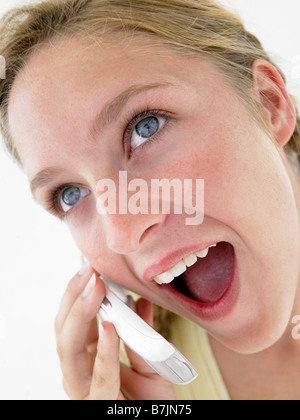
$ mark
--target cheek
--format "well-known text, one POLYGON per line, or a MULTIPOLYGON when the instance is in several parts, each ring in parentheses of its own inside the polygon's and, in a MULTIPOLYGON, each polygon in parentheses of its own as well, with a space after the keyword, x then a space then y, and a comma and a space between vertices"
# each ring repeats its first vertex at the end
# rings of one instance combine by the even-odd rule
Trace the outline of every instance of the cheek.
POLYGON ((131 284, 128 283, 128 279, 132 279, 132 274, 122 256, 111 251, 109 249, 106 244, 106 240, 101 218, 102 217, 97 214, 96 207, 93 209, 89 209, 89 217, 82 218, 80 222, 74 218, 74 222, 69 221, 68 224, 70 231, 80 251, 86 258, 89 261, 93 268, 104 276, 124 287, 130 288, 131 284))
POLYGON ((205 179, 205 206, 206 214, 238 230, 248 227, 254 236, 260 237, 263 233, 261 228, 265 227, 263 231, 267 231, 267 227, 272 227, 272 232, 283 228, 290 219, 294 230, 297 219, 296 205, 290 181, 278 151, 269 138, 259 128, 252 124, 243 125, 232 129, 224 126, 222 132, 220 126, 218 132, 210 132, 209 139, 203 142, 204 148, 194 140, 193 156, 189 155, 188 162, 194 176, 205 179))
POLYGON ((89 203, 82 211, 81 218, 76 209, 77 213, 73 215, 67 219, 67 224, 74 240, 80 251, 88 260, 92 265, 94 267, 96 267, 95 262, 96 259, 103 255, 105 251, 103 230, 102 229, 100 223, 96 214, 96 208, 93 210, 91 207, 93 203, 89 203))
MULTIPOLYGON (((257 266, 257 284, 261 291, 268 286, 277 286, 280 291, 282 286, 293 283, 293 287, 283 290, 285 296, 294 289, 295 279, 299 269, 299 243, 297 207, 293 190, 285 167, 277 149, 266 135, 255 127, 249 133, 247 137, 237 139, 235 147, 223 148, 224 154, 224 160, 216 158, 216 170, 206 184, 206 212, 236 232, 242 241, 246 251, 252 256, 253 267, 257 266), (264 283, 258 278, 265 278, 264 283)), ((271 296, 273 289, 269 289, 271 296)), ((256 268, 252 268, 253 273, 256 268)))

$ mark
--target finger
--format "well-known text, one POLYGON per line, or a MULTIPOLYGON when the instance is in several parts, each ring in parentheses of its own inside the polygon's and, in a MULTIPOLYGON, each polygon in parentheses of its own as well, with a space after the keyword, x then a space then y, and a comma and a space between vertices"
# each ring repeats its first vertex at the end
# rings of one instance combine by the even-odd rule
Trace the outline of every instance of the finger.
POLYGON ((175 400, 176 398, 172 384, 161 377, 157 374, 150 376, 143 376, 139 373, 135 372, 129 367, 121 363, 121 388, 128 399, 139 400, 175 400))
POLYGON ((88 395, 93 366, 93 360, 87 349, 87 342, 88 336, 95 322, 95 318, 106 292, 104 284, 97 276, 93 275, 85 290, 84 294, 80 295, 73 305, 66 320, 58 340, 58 351, 61 362, 61 366, 65 380, 72 392, 72 398, 80 399, 88 395))
POLYGON ((60 304, 59 312, 56 317, 55 323, 55 327, 56 335, 59 335, 64 325, 66 319, 70 311, 76 300, 82 293, 88 281, 91 277, 94 272, 93 268, 87 263, 82 266, 82 268, 72 279, 69 283, 65 293, 60 304))
POLYGON ((153 304, 147 300, 143 298, 141 298, 136 302, 136 306, 137 314, 146 322, 151 326, 153 327, 153 319, 154 317, 153 304))
POLYGON ((59 340, 68 355, 76 354, 84 350, 85 350, 87 336, 106 293, 105 287, 101 279, 100 279, 94 274, 93 274, 84 291, 77 299, 70 310, 65 322, 59 340))
POLYGON ((124 399, 124 397, 120 391, 120 362, 119 358, 120 344, 120 340, 112 323, 104 322, 102 323, 103 329, 101 335, 101 339, 99 339, 97 355, 95 361, 92 381, 90 393, 90 400, 113 400, 124 399))

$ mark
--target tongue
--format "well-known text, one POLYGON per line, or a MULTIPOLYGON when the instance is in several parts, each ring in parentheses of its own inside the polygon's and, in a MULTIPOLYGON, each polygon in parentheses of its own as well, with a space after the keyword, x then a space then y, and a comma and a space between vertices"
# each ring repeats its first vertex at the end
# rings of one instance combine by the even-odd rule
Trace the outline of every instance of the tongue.
POLYGON ((193 297, 198 301, 204 303, 215 303, 222 297, 228 288, 232 279, 234 264, 234 248, 228 243, 219 243, 216 248, 211 248, 206 258, 203 259, 199 258, 197 263, 193 266, 187 269, 183 276, 186 286, 193 297))

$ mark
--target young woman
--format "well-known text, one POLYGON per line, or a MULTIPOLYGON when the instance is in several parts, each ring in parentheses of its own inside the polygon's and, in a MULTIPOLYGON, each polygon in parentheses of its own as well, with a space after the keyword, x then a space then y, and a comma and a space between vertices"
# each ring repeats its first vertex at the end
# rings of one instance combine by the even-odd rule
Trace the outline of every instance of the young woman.
POLYGON ((11 11, 1 23, 1 52, 7 62, 6 79, 0 83, 1 128, 8 149, 27 174, 35 200, 52 213, 65 220, 78 246, 88 262, 71 281, 63 299, 56 321, 57 342, 66 392, 73 399, 299 399, 300 379, 297 371, 300 342, 292 338, 292 318, 300 313, 299 276, 299 224, 300 192, 297 174, 300 137, 296 107, 286 88, 283 73, 269 58, 257 39, 246 30, 238 18, 210 0, 46 0, 41 3, 11 11), (175 344, 197 368, 200 377, 188 386, 177 388, 162 379, 128 349, 129 365, 120 363, 118 337, 112 325, 104 322, 99 338, 96 315, 105 296, 105 288, 99 274, 142 297, 138 304, 138 313, 151 324, 153 302, 161 325, 175 344), (150 186, 152 179, 205 180, 205 207, 203 224, 187 226, 185 213, 174 212, 175 204, 169 213, 115 214, 102 212, 99 187, 101 180, 109 179, 118 186, 120 171, 126 172, 128 181, 142 179, 150 186))

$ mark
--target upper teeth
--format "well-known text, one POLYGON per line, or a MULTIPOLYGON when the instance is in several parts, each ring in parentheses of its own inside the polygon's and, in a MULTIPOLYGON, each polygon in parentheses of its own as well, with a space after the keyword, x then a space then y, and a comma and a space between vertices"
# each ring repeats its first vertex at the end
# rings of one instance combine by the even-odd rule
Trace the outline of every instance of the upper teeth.
POLYGON ((210 246, 206 249, 202 251, 192 254, 189 255, 185 257, 180 261, 172 268, 166 272, 163 273, 155 277, 154 276, 154 281, 158 284, 167 284, 171 283, 174 279, 184 273, 187 269, 187 268, 192 266, 197 262, 198 258, 204 258, 208 255, 209 249, 210 248, 215 247, 218 245, 216 244, 210 246))

